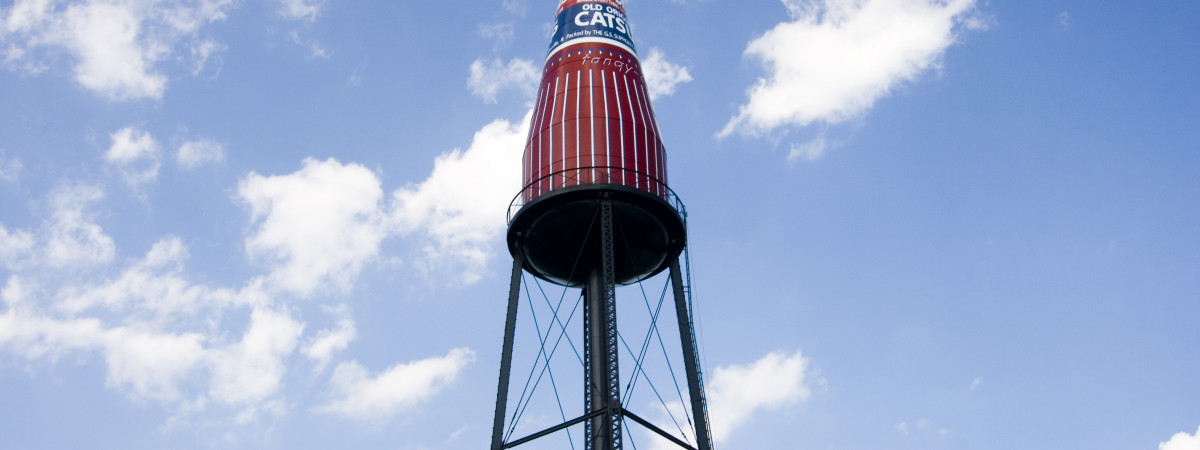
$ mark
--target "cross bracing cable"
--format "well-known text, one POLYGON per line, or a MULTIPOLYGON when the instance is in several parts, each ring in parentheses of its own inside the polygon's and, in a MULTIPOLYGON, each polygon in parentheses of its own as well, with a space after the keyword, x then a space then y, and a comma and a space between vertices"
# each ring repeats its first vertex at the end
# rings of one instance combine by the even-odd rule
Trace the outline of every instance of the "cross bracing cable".
MULTIPOLYGON (((540 282, 536 282, 536 284, 543 297, 546 301, 546 303, 555 313, 554 319, 565 334, 566 330, 566 327, 559 318, 558 312, 561 308, 562 302, 565 297, 565 289, 563 297, 560 297, 559 306, 555 307, 550 303, 549 298, 546 294, 540 282)), ((575 354, 581 366, 584 366, 584 361, 578 350, 575 346, 569 334, 565 335, 568 342, 575 354)), ((568 319, 568 324, 570 321, 570 316, 568 319)), ((531 309, 533 308, 531 304, 531 309)))
MULTIPOLYGON (((629 407, 629 402, 637 381, 637 372, 643 365, 652 335, 657 331, 657 322, 665 298, 668 285, 664 284, 663 292, 660 297, 657 309, 651 312, 648 301, 646 297, 644 288, 642 289, 643 297, 646 301, 646 305, 651 314, 651 322, 639 354, 636 358, 636 364, 635 371, 628 384, 625 395, 626 400, 625 408, 629 407)), ((643 282, 639 280, 639 288, 643 282)))
MULTIPOLYGON (((549 374, 552 388, 560 414, 561 419, 565 422, 568 420, 563 409, 561 398, 559 394, 553 372, 550 368, 550 359, 546 354, 544 346, 540 346, 539 357, 544 358, 546 372, 549 374)), ((544 342, 542 336, 535 308, 533 306, 532 296, 529 293, 527 288, 527 298, 532 318, 538 334, 538 338, 540 342, 544 342)), ((572 450, 574 450, 573 440, 568 432, 567 436, 572 450)), ((556 317, 557 319, 557 309, 552 308, 556 317)), ((548 337, 553 324, 551 324, 551 328, 548 328, 547 335, 548 337)), ((565 334, 565 325, 562 330, 565 334)), ((549 306, 549 301, 547 297, 547 303, 549 306)))
MULTIPOLYGON (((680 425, 671 410, 649 377, 643 370, 640 374, 644 377, 666 412, 682 435, 686 438, 687 434, 680 425)), ((618 331, 618 336, 630 356, 635 356, 623 337, 618 331)))
MULTIPOLYGON (((535 382, 533 379, 533 374, 537 369, 540 364, 540 358, 532 367, 521 396, 518 402, 518 407, 514 412, 509 429, 506 433, 505 440, 508 440, 512 435, 520 418, 532 400, 533 395, 531 391, 536 391, 541 380, 546 373, 549 366, 548 362, 554 355, 566 332, 566 328, 564 327, 555 342, 555 344, 552 348, 547 359, 547 364, 542 365, 542 369, 535 382), (532 388, 529 387, 532 380, 532 388)), ((568 325, 574 316, 576 311, 582 302, 581 300, 577 301, 568 319, 568 325)), ((545 339, 540 342, 541 350, 539 351, 544 351, 545 339)), ((549 329, 545 337, 548 341, 549 335, 549 329)))
POLYGON ((625 435, 625 440, 629 442, 632 446, 633 450, 637 450, 637 446, 634 441, 632 433, 629 432, 630 430, 626 417, 623 413, 621 417, 622 424, 625 430, 624 437, 625 435))
MULTIPOLYGON (((533 379, 533 373, 537 371, 540 360, 536 360, 527 379, 511 420, 509 427, 505 434, 504 440, 509 440, 515 430, 517 424, 531 401, 533 396, 530 390, 530 383, 533 379), (526 399, 526 394, 530 395, 526 399)), ((598 205, 590 222, 575 258, 568 278, 572 278, 579 264, 586 246, 587 239, 594 227, 595 222, 600 213, 600 209, 598 205)), ((559 344, 566 333, 566 328, 564 325, 550 353, 550 359, 555 353, 559 344)), ((547 357, 547 363, 538 377, 536 382, 533 382, 533 391, 537 388, 549 365, 547 357)), ((574 316, 577 309, 582 302, 582 297, 577 301, 568 319, 568 325, 574 316)), ((539 352, 544 352, 545 340, 541 339, 539 326, 539 352)), ((568 288, 564 286, 559 302, 560 308, 568 288)), ((528 283, 524 283, 524 275, 522 275, 522 283, 525 287, 527 298, 531 295, 528 288, 528 283)), ((539 291, 545 295, 545 291, 541 288, 540 281, 535 277, 535 282, 539 287, 539 291)), ((558 309, 554 309, 554 315, 558 317, 558 309)), ((548 329, 545 337, 548 339, 550 330, 548 329)))
MULTIPOLYGON (((669 357, 661 334, 657 329, 656 322, 651 322, 651 330, 657 336, 663 356, 676 389, 677 394, 681 404, 686 405, 689 402, 683 399, 682 391, 669 357)), ((648 311, 652 311, 643 284, 644 278, 640 278, 637 283, 642 293, 643 299, 648 311)), ((684 413, 690 428, 695 429, 693 420, 687 408, 685 406, 684 413)), ((631 263, 633 260, 633 255, 627 241, 624 247, 625 253, 631 263)), ((614 225, 620 232, 620 221, 614 221, 614 225)), ((664 287, 664 293, 662 298, 665 298, 665 284, 664 287)), ((689 312, 689 323, 691 322, 690 311, 689 312)), ((689 345, 686 343, 681 343, 681 345, 689 345)), ((646 377, 648 382, 650 377, 646 377)))

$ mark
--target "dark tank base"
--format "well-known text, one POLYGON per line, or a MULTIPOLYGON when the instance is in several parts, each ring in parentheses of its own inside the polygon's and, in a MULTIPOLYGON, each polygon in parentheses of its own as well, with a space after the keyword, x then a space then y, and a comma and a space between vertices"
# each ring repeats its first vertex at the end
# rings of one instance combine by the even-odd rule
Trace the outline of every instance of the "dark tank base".
POLYGON ((592 271, 599 268, 601 263, 601 240, 600 207, 602 199, 611 199, 614 225, 613 243, 615 279, 619 285, 631 284, 665 270, 683 249, 686 239, 685 225, 678 212, 663 199, 645 191, 618 185, 601 184, 574 186, 543 194, 521 208, 511 220, 507 235, 509 250, 515 257, 520 251, 525 257, 525 269, 535 276, 557 284, 574 287, 583 285, 592 271))

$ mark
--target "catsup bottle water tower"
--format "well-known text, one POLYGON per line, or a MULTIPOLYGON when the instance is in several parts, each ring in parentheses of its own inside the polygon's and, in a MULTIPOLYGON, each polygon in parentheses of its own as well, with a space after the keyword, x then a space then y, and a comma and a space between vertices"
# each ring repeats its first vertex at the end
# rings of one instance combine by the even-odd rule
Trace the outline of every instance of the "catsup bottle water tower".
POLYGON ((522 160, 525 185, 511 204, 507 242, 514 259, 491 450, 510 448, 583 422, 586 449, 607 450, 622 448, 622 424, 627 417, 685 448, 712 449, 689 303, 679 261, 686 242, 685 208, 667 185, 666 156, 622 0, 561 0, 522 160), (505 442, 504 431, 515 330, 522 271, 556 284, 583 290, 584 412, 577 418, 527 437, 505 442), (615 288, 647 278, 666 270, 670 270, 694 427, 695 447, 672 436, 621 406, 615 288))

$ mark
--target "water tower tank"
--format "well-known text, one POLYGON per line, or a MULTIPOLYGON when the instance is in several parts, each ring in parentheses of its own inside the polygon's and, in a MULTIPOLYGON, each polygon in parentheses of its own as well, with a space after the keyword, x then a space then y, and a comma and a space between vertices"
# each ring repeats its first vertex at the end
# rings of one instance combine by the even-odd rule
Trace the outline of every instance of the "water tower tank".
POLYGON ((613 239, 615 279, 618 284, 628 284, 663 271, 682 249, 686 240, 683 208, 667 185, 666 154, 622 2, 618 0, 561 0, 523 155, 524 186, 510 207, 508 242, 512 255, 523 254, 529 272, 544 279, 571 287, 583 284, 600 259, 599 202, 611 201, 614 226, 613 239))

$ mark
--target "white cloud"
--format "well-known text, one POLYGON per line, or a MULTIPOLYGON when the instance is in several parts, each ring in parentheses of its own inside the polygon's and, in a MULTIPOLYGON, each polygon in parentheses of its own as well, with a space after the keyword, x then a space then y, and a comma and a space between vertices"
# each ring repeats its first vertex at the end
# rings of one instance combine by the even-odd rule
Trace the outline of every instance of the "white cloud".
POLYGON ((64 287, 59 294, 55 309, 69 315, 76 315, 98 308, 116 312, 149 313, 149 320, 168 323, 192 316, 204 310, 219 310, 233 306, 252 305, 252 300, 259 297, 253 285, 241 291, 213 288, 194 285, 183 276, 183 264, 189 256, 186 247, 177 237, 168 237, 157 242, 142 260, 132 264, 112 280, 94 285, 80 287, 72 286, 64 287))
POLYGON ((176 401, 181 397, 180 385, 203 360, 202 336, 195 333, 176 334, 159 331, 143 324, 111 328, 106 328, 100 320, 95 318, 55 318, 39 314, 36 310, 39 302, 34 296, 36 292, 18 276, 12 276, 0 293, 8 309, 0 318, 0 348, 9 347, 17 354, 33 359, 42 358, 53 361, 72 351, 100 351, 107 364, 106 386, 122 391, 135 400, 176 401))
POLYGON ((285 359, 295 351, 304 326, 287 314, 266 308, 255 308, 251 314, 250 324, 241 341, 226 348, 213 351, 209 356, 212 372, 211 397, 230 405, 254 405, 264 401, 281 387, 281 380, 286 370, 285 359))
POLYGON ((198 333, 172 334, 120 327, 109 330, 102 334, 105 358, 108 366, 106 383, 109 387, 128 390, 134 398, 173 401, 180 399, 179 384, 189 376, 202 361, 204 350, 202 345, 203 337, 198 333))
POLYGON ((669 62, 662 51, 657 48, 651 48, 648 56, 641 61, 642 68, 650 95, 652 99, 673 94, 677 85, 693 81, 687 68, 669 62))
POLYGON ((148 400, 185 409, 204 404, 210 398, 242 410, 239 421, 251 420, 259 410, 278 411, 271 398, 280 390, 287 367, 286 361, 297 348, 305 324, 276 309, 257 283, 252 281, 243 290, 217 289, 191 284, 180 273, 188 251, 178 238, 169 237, 157 242, 143 258, 133 263, 115 279, 94 285, 70 285, 59 288, 57 294, 43 295, 25 278, 38 278, 41 273, 26 277, 12 275, 0 293, 7 310, 0 317, 0 347, 32 360, 57 361, 62 355, 94 352, 102 355, 107 367, 105 385, 139 402, 148 400), (225 343, 226 332, 215 321, 235 308, 249 310, 249 324, 240 341, 225 343), (206 393, 198 388, 206 373, 209 388, 206 393), (111 320, 122 324, 116 327, 105 324, 111 320))
POLYGON ((131 127, 127 127, 109 135, 113 143, 105 155, 107 161, 117 163, 127 163, 143 159, 155 158, 160 149, 156 140, 148 132, 131 127))
MULTIPOLYGON (((811 394, 809 387, 811 376, 808 372, 809 361, 798 352, 790 355, 783 352, 772 352, 752 364, 722 366, 713 370, 706 389, 711 434, 715 443, 727 442, 734 431, 757 413, 777 409, 806 400, 811 394)), ((690 407, 686 407, 676 400, 665 405, 658 404, 658 423, 672 424, 671 417, 691 432, 683 418, 690 415, 690 407)), ((652 450, 674 449, 679 447, 647 431, 652 450)), ((674 427, 667 427, 668 432, 678 438, 688 442, 694 442, 691 436, 682 436, 674 427)))
POLYGON ((335 392, 335 399, 317 411, 338 415, 346 418, 371 422, 385 421, 396 414, 405 412, 430 398, 455 381, 462 369, 475 360, 474 352, 463 347, 451 351, 445 356, 395 365, 376 376, 369 375, 364 367, 356 362, 344 362, 338 365, 334 372, 332 381, 335 392))
POLYGON ((99 320, 91 318, 58 320, 35 315, 32 289, 19 277, 14 275, 9 278, 0 294, 9 309, 0 317, 0 348, 9 347, 14 353, 30 359, 43 358, 54 362, 69 351, 97 349, 102 347, 104 341, 104 328, 99 320))
POLYGON ((480 279, 492 252, 492 246, 505 229, 508 203, 520 188, 520 158, 527 132, 528 115, 518 124, 498 119, 478 130, 469 148, 452 150, 439 156, 428 179, 394 191, 386 213, 380 203, 381 193, 379 178, 361 165, 306 159, 301 170, 293 174, 269 177, 251 173, 239 183, 239 196, 250 208, 254 227, 245 242, 248 255, 265 260, 271 265, 271 286, 307 296, 328 282, 347 291, 366 263, 377 257, 382 240, 393 234, 422 236, 420 270, 427 270, 444 267, 461 268, 462 281, 469 283, 480 279))
POLYGON ((1182 432, 1175 434, 1169 441, 1160 443, 1158 448, 1161 450, 1200 450, 1200 428, 1196 433, 1192 435, 1182 432))
POLYGON ((86 88, 115 100, 161 98, 166 89, 168 77, 155 66, 171 53, 176 42, 185 37, 194 35, 203 24, 225 18, 225 12, 234 5, 232 0, 159 1, 150 0, 138 2, 103 0, 77 1, 18 0, 6 12, 0 32, 0 39, 12 42, 4 51, 4 61, 11 68, 33 73, 45 70, 60 52, 68 53, 74 61, 75 80, 86 88))
POLYGON ((807 381, 809 361, 798 352, 792 354, 773 352, 748 365, 721 366, 714 370, 708 386, 708 400, 713 438, 718 442, 723 442, 740 426, 760 411, 776 409, 805 400, 812 395, 807 381))
MULTIPOLYGON (((347 306, 325 309, 335 319, 332 325, 306 337, 305 324, 294 310, 273 300, 266 278, 251 278, 241 289, 217 288, 194 283, 186 275, 187 247, 179 237, 168 236, 155 243, 144 255, 117 270, 77 271, 77 265, 112 261, 116 250, 113 242, 93 220, 89 211, 104 196, 100 188, 72 184, 58 189, 49 196, 46 222, 34 233, 0 227, 0 250, 4 265, 15 259, 19 266, 0 289, 0 353, 53 364, 65 357, 102 359, 105 369, 105 386, 129 399, 165 406, 184 416, 235 411, 234 423, 243 426, 264 414, 283 415, 292 404, 284 396, 286 379, 298 353, 324 367, 356 338, 355 324, 347 306), (41 252, 48 255, 26 266, 22 259, 41 252), (239 333, 227 325, 248 322, 239 333)), ((246 246, 283 263, 272 271, 285 284, 293 274, 347 284, 366 255, 374 255, 387 226, 380 210, 383 195, 375 175, 360 166, 309 160, 299 172, 279 177, 246 176, 238 192, 251 208, 254 224, 246 246)), ((442 357, 398 365, 370 377, 357 363, 342 364, 332 382, 334 395, 325 410, 348 417, 387 416, 404 411, 438 394, 475 358, 471 350, 457 349, 442 357)), ((135 159, 145 151, 137 146, 113 150, 113 159, 135 159)))
POLYGON ((151 68, 154 61, 161 57, 162 49, 144 46, 138 39, 141 32, 141 19, 133 9, 112 4, 93 3, 82 6, 69 8, 66 15, 67 27, 74 33, 67 45, 82 59, 75 69, 76 80, 87 88, 105 93, 114 99, 137 98, 160 98, 165 91, 167 78, 151 68))
POLYGON ((12 277, 2 292, 8 311, 0 316, 0 348, 8 346, 16 353, 31 359, 56 360, 68 352, 97 351, 103 355, 107 366, 106 386, 125 393, 134 400, 151 400, 170 404, 184 401, 186 382, 203 374, 202 368, 208 369, 211 383, 210 396, 232 406, 254 409, 279 390, 286 367, 284 360, 294 351, 303 325, 287 315, 263 309, 255 309, 251 316, 251 325, 241 341, 222 348, 204 347, 218 338, 196 332, 168 332, 153 324, 126 317, 133 325, 108 328, 97 318, 56 318, 36 313, 28 291, 17 278, 12 277))
POLYGON ((939 67, 945 50, 956 41, 962 28, 981 28, 983 22, 972 16, 977 0, 782 0, 793 20, 781 23, 748 45, 745 54, 761 60, 768 74, 748 90, 749 100, 717 136, 724 137, 736 132, 754 137, 785 126, 804 126, 816 121, 835 123, 861 116, 879 99, 901 84, 914 81, 923 73, 939 67))
POLYGON ((110 135, 112 143, 105 155, 105 160, 111 164, 118 166, 126 183, 135 189, 142 184, 156 181, 160 164, 160 145, 148 132, 131 127, 125 127, 110 135))
MULTIPOLYGON (((210 287, 190 280, 185 265, 190 255, 182 238, 165 236, 140 257, 120 266, 94 267, 114 261, 118 249, 98 223, 96 209, 105 192, 94 186, 66 185, 50 193, 45 209, 47 218, 37 230, 26 231, 0 227, 0 264, 12 265, 14 273, 0 292, 0 352, 52 364, 64 357, 100 358, 106 367, 106 387, 134 401, 155 403, 188 415, 235 410, 238 425, 253 421, 262 414, 284 414, 292 403, 284 395, 286 378, 298 355, 315 363, 319 373, 356 339, 355 323, 346 306, 327 309, 333 323, 308 335, 297 310, 284 306, 271 296, 281 290, 305 295, 327 285, 348 289, 363 266, 378 255, 380 241, 390 234, 422 234, 429 265, 465 263, 464 278, 477 280, 495 239, 504 233, 505 205, 519 187, 519 156, 524 143, 526 118, 519 126, 500 119, 480 129, 469 148, 443 153, 426 181, 396 190, 391 202, 384 202, 378 177, 361 165, 307 159, 298 171, 280 176, 246 175, 239 183, 237 193, 251 215, 245 242, 247 255, 265 262, 267 275, 246 281, 241 288, 210 287), (227 326, 249 322, 240 332, 227 326)), ((442 357, 397 365, 381 373, 369 373, 355 362, 338 365, 333 397, 322 410, 351 418, 392 416, 438 394, 475 357, 470 350, 457 349, 442 357)), ((114 134, 105 159, 114 164, 145 160, 158 152, 151 136, 132 127, 114 134)))
POLYGON ((324 0, 278 0, 280 7, 280 14, 287 18, 291 19, 311 21, 315 19, 319 13, 325 2, 324 0))
POLYGON ((220 143, 210 140, 198 140, 186 142, 180 146, 177 152, 176 157, 178 164, 186 169, 194 169, 202 166, 208 163, 220 162, 224 160, 224 152, 223 147, 220 143))
POLYGON ((255 228, 245 242, 247 253, 253 257, 266 258, 272 265, 270 279, 273 286, 302 295, 309 295, 328 281, 345 291, 349 289, 366 262, 376 257, 381 241, 386 235, 379 204, 383 194, 377 176, 357 163, 344 165, 331 158, 325 161, 305 158, 302 169, 290 175, 266 176, 251 173, 239 183, 238 195, 250 208, 255 228))
POLYGON ((466 267, 462 274, 464 281, 469 283, 480 279, 483 268, 491 254, 491 246, 505 230, 508 204, 520 188, 520 156, 524 149, 529 114, 518 125, 498 119, 479 130, 467 151, 457 149, 437 157, 432 174, 420 184, 398 189, 393 196, 395 207, 391 217, 400 233, 422 232, 432 241, 425 248, 428 264, 461 263, 466 267))
POLYGON ((353 341, 357 338, 357 331, 354 321, 349 312, 348 306, 344 304, 336 308, 322 307, 337 318, 335 328, 320 330, 301 351, 316 363, 315 371, 319 373, 325 368, 335 353, 345 349, 353 341))
POLYGON ((537 85, 540 80, 541 72, 531 61, 517 58, 509 61, 507 65, 497 58, 485 63, 482 59, 474 61, 470 67, 470 73, 467 84, 472 93, 478 96, 488 103, 495 103, 499 92, 508 88, 514 88, 531 97, 536 93, 537 85))
POLYGON ((78 185, 59 188, 50 196, 50 204, 53 210, 52 220, 46 228, 50 235, 43 254, 47 265, 56 268, 70 267, 106 263, 112 260, 116 250, 112 239, 104 233, 100 226, 92 222, 91 215, 87 210, 89 206, 103 198, 105 193, 95 186, 78 185))

